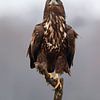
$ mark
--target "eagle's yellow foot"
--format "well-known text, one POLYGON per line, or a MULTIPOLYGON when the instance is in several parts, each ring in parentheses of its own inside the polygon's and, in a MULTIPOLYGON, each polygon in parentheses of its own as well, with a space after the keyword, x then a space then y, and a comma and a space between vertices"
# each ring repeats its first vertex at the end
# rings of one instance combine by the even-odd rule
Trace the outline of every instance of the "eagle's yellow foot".
POLYGON ((58 74, 54 72, 55 73, 47 73, 49 74, 49 78, 54 80, 58 82, 57 83, 55 87, 53 88, 55 89, 59 88, 57 87, 62 88, 62 83, 61 85, 60 79, 58 74))
POLYGON ((59 78, 57 73, 53 72, 54 73, 48 73, 50 78, 54 79, 58 79, 59 78))
POLYGON ((48 73, 51 80, 52 77, 53 79, 53 77, 52 73, 48 73))
POLYGON ((53 88, 55 89, 59 88, 57 87, 62 88, 62 85, 59 78, 57 79, 57 83, 55 87, 53 88))
POLYGON ((62 85, 60 81, 59 75, 57 73, 53 73, 53 76, 54 80, 57 80, 57 83, 55 87, 53 88, 56 89, 59 87, 62 88, 62 85))

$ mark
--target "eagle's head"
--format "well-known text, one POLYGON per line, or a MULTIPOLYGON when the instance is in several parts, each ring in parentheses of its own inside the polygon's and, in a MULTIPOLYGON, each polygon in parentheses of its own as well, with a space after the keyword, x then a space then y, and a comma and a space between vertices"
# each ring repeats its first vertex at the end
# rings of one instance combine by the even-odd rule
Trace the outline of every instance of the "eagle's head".
POLYGON ((65 13, 62 1, 60 0, 47 0, 45 5, 44 14, 43 20, 44 19, 48 17, 49 17, 50 14, 53 13, 58 16, 59 15, 64 17, 65 19, 65 13))

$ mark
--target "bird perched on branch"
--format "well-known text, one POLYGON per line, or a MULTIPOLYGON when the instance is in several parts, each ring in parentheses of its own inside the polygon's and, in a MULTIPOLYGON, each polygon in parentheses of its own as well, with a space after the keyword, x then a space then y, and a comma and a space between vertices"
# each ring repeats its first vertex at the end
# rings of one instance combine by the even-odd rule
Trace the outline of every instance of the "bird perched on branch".
POLYGON ((28 49, 28 53, 30 58, 30 64, 31 68, 34 68, 35 66, 35 62, 44 63, 45 61, 46 67, 46 68, 49 74, 51 79, 57 79, 58 81, 57 85, 54 87, 57 88, 59 86, 61 86, 59 76, 64 72, 69 74, 70 76, 70 69, 73 64, 73 60, 75 51, 75 39, 77 38, 77 34, 72 28, 72 27, 66 24, 65 13, 64 7, 63 6, 63 2, 62 4, 61 0, 47 0, 46 3, 44 11, 43 22, 40 24, 36 25, 34 30, 33 33, 31 42, 28 49))

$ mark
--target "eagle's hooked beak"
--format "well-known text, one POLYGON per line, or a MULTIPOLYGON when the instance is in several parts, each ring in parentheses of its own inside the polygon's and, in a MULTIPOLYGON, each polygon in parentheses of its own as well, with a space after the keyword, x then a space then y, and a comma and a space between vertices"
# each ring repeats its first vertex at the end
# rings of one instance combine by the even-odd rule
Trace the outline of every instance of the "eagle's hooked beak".
POLYGON ((57 5, 58 4, 58 0, 51 0, 49 4, 51 4, 49 5, 53 4, 57 5))

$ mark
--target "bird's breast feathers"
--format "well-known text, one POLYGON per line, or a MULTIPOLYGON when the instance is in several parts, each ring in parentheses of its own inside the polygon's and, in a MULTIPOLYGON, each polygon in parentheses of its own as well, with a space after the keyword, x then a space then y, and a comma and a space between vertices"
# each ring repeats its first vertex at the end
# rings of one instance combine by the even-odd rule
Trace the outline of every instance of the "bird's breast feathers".
POLYGON ((44 35, 44 39, 46 48, 51 52, 54 50, 60 50, 61 49, 61 45, 62 45, 64 41, 67 36, 67 32, 65 31, 66 29, 65 30, 66 26, 64 17, 60 16, 57 16, 53 13, 52 12, 48 18, 47 18, 45 23, 44 24, 44 30, 45 28, 44 35))

